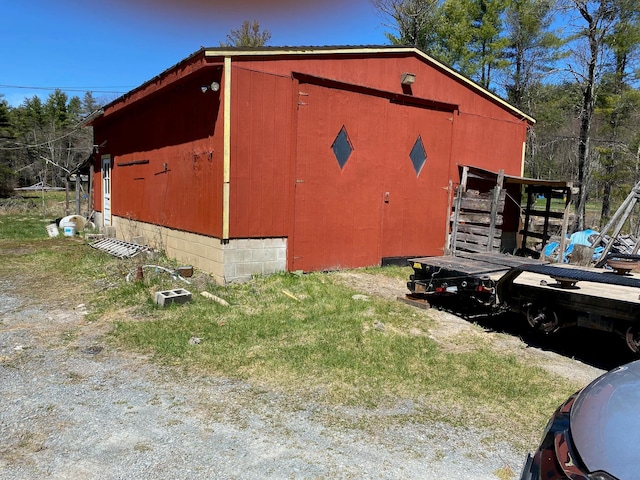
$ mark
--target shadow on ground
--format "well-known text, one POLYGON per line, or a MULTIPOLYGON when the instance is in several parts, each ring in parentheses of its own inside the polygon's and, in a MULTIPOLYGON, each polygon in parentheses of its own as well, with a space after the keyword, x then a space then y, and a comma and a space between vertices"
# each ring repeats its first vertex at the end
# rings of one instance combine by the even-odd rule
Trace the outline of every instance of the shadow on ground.
POLYGON ((608 370, 637 359, 638 355, 633 355, 626 346, 625 341, 614 333, 593 330, 577 327, 569 327, 552 334, 544 334, 531 329, 523 316, 515 313, 508 313, 492 314, 488 312, 479 312, 477 306, 472 307, 461 305, 458 299, 429 299, 432 307, 447 311, 461 317, 482 327, 487 330, 517 336, 529 346, 543 350, 551 351, 603 370, 608 370))

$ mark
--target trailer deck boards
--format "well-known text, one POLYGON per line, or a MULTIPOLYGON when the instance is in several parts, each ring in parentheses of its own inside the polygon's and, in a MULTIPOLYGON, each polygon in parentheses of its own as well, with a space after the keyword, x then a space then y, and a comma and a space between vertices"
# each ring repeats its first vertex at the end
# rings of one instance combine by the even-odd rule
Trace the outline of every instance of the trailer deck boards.
POLYGON ((473 260, 477 260, 498 265, 509 267, 518 267, 522 265, 532 265, 530 264, 540 265, 549 264, 549 261, 511 255, 499 253, 478 253, 458 252, 457 257, 465 258, 473 260))
POLYGON ((463 277, 487 277, 495 281, 510 270, 523 265, 544 265, 550 262, 498 253, 476 253, 460 252, 455 256, 421 257, 408 260, 416 271, 422 270, 432 278, 436 276, 441 279, 463 277))
POLYGON ((613 312, 626 308, 619 303, 640 305, 640 275, 636 273, 624 275, 620 275, 600 269, 564 265, 549 267, 542 269, 525 267, 522 271, 514 280, 509 295, 514 295, 516 290, 520 296, 524 287, 531 293, 526 297, 534 296, 540 299, 544 299, 551 308, 553 299, 560 294, 573 303, 574 308, 578 309, 586 302, 595 302, 613 312), (576 279, 577 283, 573 286, 567 287, 554 279, 559 277, 576 279))
POLYGON ((427 257, 412 259, 409 261, 416 267, 417 263, 421 268, 432 267, 447 271, 456 276, 479 275, 486 275, 486 274, 510 270, 509 266, 484 261, 479 259, 477 260, 459 257, 442 256, 444 257, 427 257))
POLYGON ((461 253, 456 256, 423 257, 410 260, 415 272, 408 286, 412 293, 430 294, 435 293, 474 293, 479 285, 489 288, 501 284, 527 285, 530 289, 541 288, 555 292, 559 291, 570 301, 581 304, 581 296, 600 297, 606 305, 610 300, 636 303, 640 303, 640 274, 636 273, 621 274, 610 270, 565 264, 551 264, 545 261, 496 253, 461 253), (457 289, 451 289, 451 285, 458 285, 457 289))

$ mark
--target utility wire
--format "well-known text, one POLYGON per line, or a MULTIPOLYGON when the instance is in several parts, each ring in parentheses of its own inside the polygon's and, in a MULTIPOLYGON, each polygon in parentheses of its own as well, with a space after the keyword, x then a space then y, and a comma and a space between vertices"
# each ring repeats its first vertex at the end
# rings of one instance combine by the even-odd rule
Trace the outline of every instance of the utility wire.
POLYGON ((48 140, 44 142, 37 144, 30 144, 32 145, 24 144, 19 145, 21 146, 11 147, 0 147, 0 150, 6 151, 19 150, 30 148, 37 148, 48 145, 52 143, 63 139, 73 134, 78 131, 83 127, 77 126, 72 130, 56 138, 48 140))
POLYGON ((85 92, 89 91, 93 93, 113 93, 117 94, 124 93, 134 87, 126 86, 112 86, 90 87, 55 87, 33 86, 12 85, 4 84, 0 84, 0 88, 28 89, 33 90, 45 90, 52 91, 57 90, 79 92, 85 92), (125 89, 123 90, 101 90, 103 89, 125 89))

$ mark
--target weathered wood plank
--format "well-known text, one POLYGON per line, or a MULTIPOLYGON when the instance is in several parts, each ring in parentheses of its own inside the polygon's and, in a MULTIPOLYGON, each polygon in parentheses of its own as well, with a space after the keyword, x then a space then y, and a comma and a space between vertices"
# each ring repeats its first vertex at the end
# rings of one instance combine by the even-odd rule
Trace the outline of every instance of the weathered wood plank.
MULTIPOLYGON (((457 214, 458 224, 469 223, 490 225, 491 214, 473 213, 462 211, 457 214)), ((495 225, 497 226, 495 227, 502 226, 503 222, 503 215, 497 215, 495 225)))
MULTIPOLYGON (((491 196, 481 195, 483 196, 463 196, 461 203, 461 210, 472 210, 486 212, 491 212, 493 197, 491 196)), ((498 203, 498 211, 502 212, 504 209, 505 201, 503 196, 498 203)))
MULTIPOLYGON (((487 237, 475 236, 459 235, 457 245, 458 248, 467 248, 467 246, 472 245, 479 248, 479 250, 473 250, 480 252, 486 252, 489 241, 487 237)), ((491 244, 493 250, 499 249, 501 244, 500 239, 495 239, 491 244)))
POLYGON ((493 195, 491 209, 491 221, 489 227, 489 237, 493 237, 497 226, 496 223, 496 217, 498 213, 504 211, 504 205, 501 209, 499 206, 500 200, 505 198, 502 191, 501 187, 503 183, 504 177, 504 170, 500 169, 498 176, 498 180, 493 190, 493 195))
POLYGON ((488 251, 487 245, 491 244, 491 250, 499 249, 501 243, 500 239, 494 239, 491 243, 488 238, 489 237, 460 235, 459 240, 459 245, 466 244, 472 244, 482 246, 485 248, 481 251, 488 251))
POLYGON ((479 253, 486 253, 487 251, 487 247, 485 246, 480 245, 471 243, 467 243, 462 241, 458 241, 457 244, 457 248, 458 250, 462 250, 479 253))
POLYGON ((456 246, 457 230, 459 225, 460 203, 461 205, 463 191, 466 186, 466 173, 469 167, 463 167, 463 180, 460 185, 456 189, 455 206, 450 219, 452 223, 452 227, 451 242, 449 250, 454 251, 456 250, 456 246))
MULTIPOLYGON (((487 226, 482 225, 478 225, 462 224, 464 225, 459 225, 458 230, 460 232, 471 234, 489 236, 490 228, 487 226)), ((501 239, 502 230, 500 229, 494 229, 494 238, 501 239)))

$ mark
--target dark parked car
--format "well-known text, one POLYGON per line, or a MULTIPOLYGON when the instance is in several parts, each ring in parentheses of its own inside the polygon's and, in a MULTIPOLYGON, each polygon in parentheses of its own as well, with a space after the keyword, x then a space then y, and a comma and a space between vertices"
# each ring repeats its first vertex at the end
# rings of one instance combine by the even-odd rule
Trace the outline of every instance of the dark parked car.
POLYGON ((544 431, 542 442, 534 454, 528 456, 521 475, 521 480, 556 480, 561 479, 584 480, 640 480, 640 359, 605 373, 579 392, 573 395, 557 409, 544 431))

